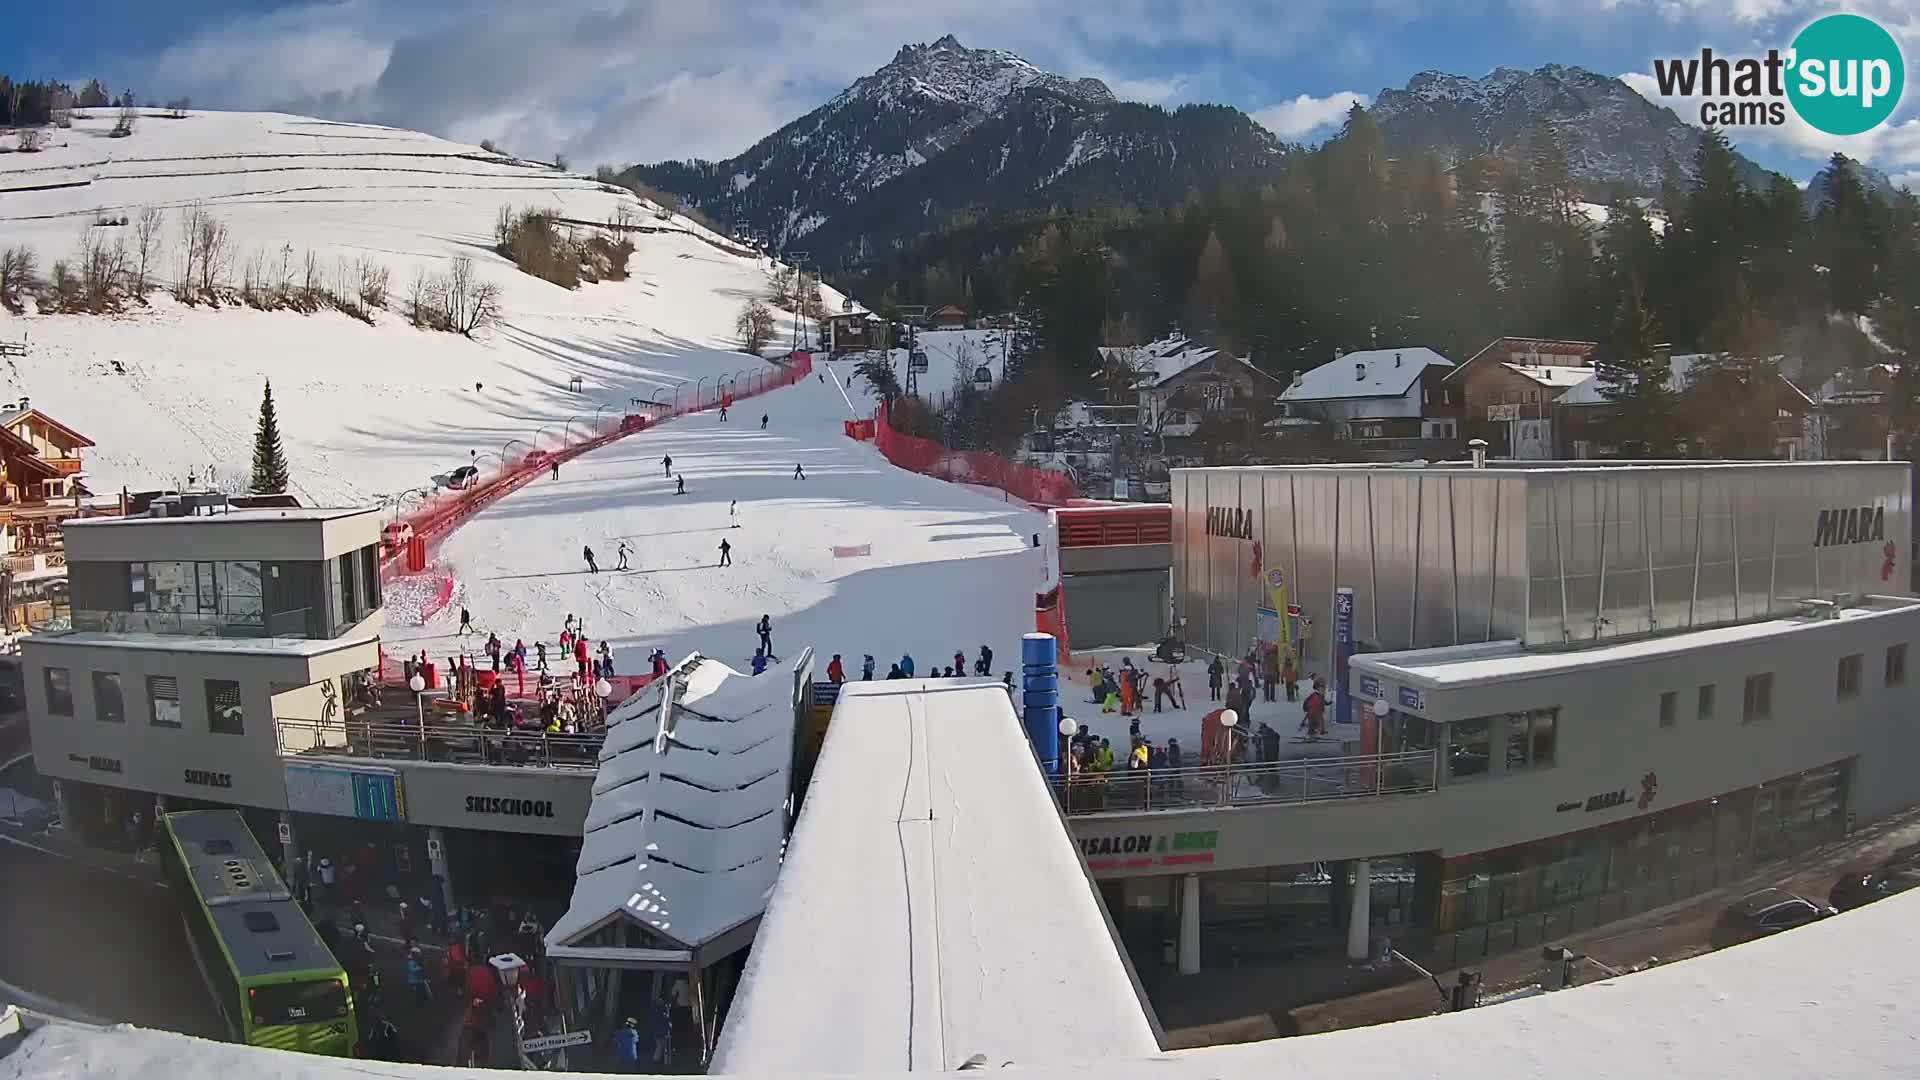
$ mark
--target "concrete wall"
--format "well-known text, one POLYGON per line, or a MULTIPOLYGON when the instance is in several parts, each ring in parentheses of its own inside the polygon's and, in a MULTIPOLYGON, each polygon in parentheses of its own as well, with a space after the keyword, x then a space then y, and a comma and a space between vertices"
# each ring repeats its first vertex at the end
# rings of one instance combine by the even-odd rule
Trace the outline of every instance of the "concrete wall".
MULTIPOLYGON (((1080 841, 1168 836, 1167 856, 1180 857, 1171 840, 1177 834, 1212 833, 1212 862, 1183 869, 1229 869, 1424 851, 1463 855, 1551 837, 1695 802, 1842 759, 1856 758, 1848 806, 1858 822, 1868 822, 1920 799, 1920 609, 1905 609, 1865 618, 1815 623, 1787 635, 1542 678, 1427 693, 1430 716, 1473 716, 1540 708, 1560 709, 1554 765, 1449 782, 1434 794, 1253 808, 1081 816, 1069 820, 1080 841), (1744 724, 1742 706, 1745 677, 1770 670, 1774 675, 1772 715, 1744 724), (1836 701, 1836 669, 1841 656, 1863 655, 1862 690, 1852 699, 1836 701), (1895 688, 1882 685, 1886 647, 1908 643, 1908 682, 1895 688), (1624 790, 1628 798, 1619 806, 1588 812, 1587 797, 1624 790), (1705 720, 1696 715, 1698 686, 1716 686, 1714 714, 1705 720), (1660 694, 1677 693, 1677 723, 1660 727, 1660 694), (1637 803, 1649 775, 1657 790, 1643 811, 1637 803)), ((1151 851, 1101 877, 1165 874, 1181 869, 1151 851)), ((1495 764, 1504 763, 1504 744, 1495 733, 1495 764)))
POLYGON ((219 560, 301 561, 331 558, 379 542, 380 513, 373 508, 323 520, 294 511, 285 519, 262 516, 272 511, 244 511, 231 515, 166 518, 106 519, 68 523, 63 533, 70 561, 219 560))

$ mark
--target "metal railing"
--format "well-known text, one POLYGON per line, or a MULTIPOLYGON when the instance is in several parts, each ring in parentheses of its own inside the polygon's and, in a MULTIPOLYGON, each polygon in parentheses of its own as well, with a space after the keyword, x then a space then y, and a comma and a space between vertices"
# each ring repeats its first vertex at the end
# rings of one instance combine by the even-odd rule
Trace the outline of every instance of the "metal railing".
POLYGON ((281 637, 306 639, 321 636, 314 633, 309 608, 266 615, 242 615, 212 612, 147 612, 76 609, 71 619, 74 630, 114 633, 144 633, 175 636, 249 638, 281 637))
POLYGON ((1439 763, 1436 750, 1420 750, 1380 755, 1098 773, 1084 772, 1051 780, 1055 795, 1069 815, 1100 813, 1318 802, 1342 799, 1429 792, 1434 790, 1439 763))
POLYGON ((520 767, 595 769, 605 733, 557 734, 538 729, 504 729, 459 722, 443 722, 430 717, 424 727, 415 723, 340 721, 278 720, 279 749, 283 755, 393 759, 520 767))

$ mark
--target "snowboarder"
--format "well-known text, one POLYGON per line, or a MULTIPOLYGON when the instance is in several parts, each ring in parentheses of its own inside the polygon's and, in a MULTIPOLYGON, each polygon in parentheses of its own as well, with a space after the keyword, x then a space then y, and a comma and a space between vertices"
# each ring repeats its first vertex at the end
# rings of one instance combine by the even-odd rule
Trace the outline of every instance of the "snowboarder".
POLYGON ((686 494, 686 487, 683 475, 675 474, 676 487, 675 496, 686 494))
POLYGON ((630 550, 629 546, 625 540, 620 540, 617 546, 617 554, 618 560, 617 569, 622 571, 629 570, 629 556, 630 550))
POLYGON ((875 658, 870 654, 863 655, 862 676, 862 681, 872 681, 875 669, 875 658))
POLYGON ((761 422, 761 430, 766 430, 769 422, 769 414, 763 414, 761 422))
POLYGON ((984 676, 990 676, 991 672, 993 653, 989 646, 983 644, 980 649, 980 654, 977 664, 977 674, 984 676))
POLYGON ((730 528, 740 528, 739 517, 737 507, 737 500, 731 500, 729 508, 730 520, 730 528))
POLYGON ((457 633, 462 634, 473 632, 477 632, 471 622, 471 618, 469 610, 464 607, 460 608, 460 625, 457 633))
POLYGON ((590 546, 583 546, 583 557, 591 573, 597 573, 598 569, 594 554, 590 546))
POLYGON ((662 460, 663 468, 663 475, 672 476, 672 459, 670 455, 665 455, 662 460))
POLYGON ((903 654, 898 666, 899 666, 903 676, 909 678, 913 677, 915 670, 915 665, 912 657, 908 654, 903 654))
POLYGON ((801 464, 796 463, 793 479, 800 479, 804 480, 806 478, 801 464))
POLYGON ((837 685, 845 682, 845 675, 840 654, 834 654, 827 668, 827 675, 830 683, 837 685))
POLYGON ((768 665, 768 656, 764 650, 757 649, 751 661, 752 674, 757 676, 765 672, 768 665))
POLYGON ((771 630, 770 615, 764 614, 757 625, 756 630, 761 646, 769 656, 777 658, 771 643, 771 630))
POLYGON ((731 546, 729 542, 723 538, 719 545, 720 559, 718 565, 724 567, 731 565, 731 546))

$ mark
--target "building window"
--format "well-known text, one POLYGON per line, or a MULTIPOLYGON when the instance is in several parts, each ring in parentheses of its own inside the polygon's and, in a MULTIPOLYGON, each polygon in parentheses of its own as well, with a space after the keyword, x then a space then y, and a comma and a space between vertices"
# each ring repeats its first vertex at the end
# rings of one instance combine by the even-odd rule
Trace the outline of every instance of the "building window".
POLYGON ((1659 721, 1659 727, 1668 728, 1675 726, 1677 722, 1677 692, 1667 691, 1660 694, 1659 721))
POLYGON ((1451 403, 1450 396, 1450 389, 1442 387, 1442 404, 1447 405, 1451 403))
POLYGON ((113 723, 125 723, 124 699, 122 694, 120 674, 112 672, 93 672, 92 677, 96 716, 99 721, 113 723))
POLYGON ((147 681, 151 723, 154 727, 181 728, 181 712, 177 678, 170 676, 148 676, 147 681))
POLYGON ((1773 672, 1750 676, 1745 681, 1743 703, 1743 722, 1750 723, 1769 717, 1771 712, 1771 693, 1773 682, 1773 672))
POLYGON ((1907 647, 1905 643, 1889 646, 1886 651, 1884 675, 1884 686, 1897 686, 1904 685, 1906 678, 1906 669, 1907 647))
POLYGON ((1711 720, 1714 711, 1715 697, 1715 686, 1711 684, 1705 684, 1698 687, 1697 704, 1697 717, 1701 720, 1711 720))
POLYGON ((205 680, 209 730, 214 733, 244 735, 244 721, 240 685, 233 680, 205 680))
POLYGON ((1849 699, 1858 695, 1861 688, 1863 669, 1863 654, 1850 654, 1841 658, 1837 667, 1837 677, 1836 694, 1839 699, 1849 699))
POLYGON ((74 715, 74 711, 70 670, 64 668, 49 667, 44 670, 44 684, 47 701, 47 710, 50 715, 70 717, 74 715))
POLYGON ((1512 770, 1551 764, 1554 759, 1558 710, 1546 709, 1508 715, 1507 769, 1512 770))
POLYGON ((1449 775, 1458 778, 1485 773, 1489 768, 1491 745, 1491 718, 1482 717, 1453 723, 1449 741, 1449 775))

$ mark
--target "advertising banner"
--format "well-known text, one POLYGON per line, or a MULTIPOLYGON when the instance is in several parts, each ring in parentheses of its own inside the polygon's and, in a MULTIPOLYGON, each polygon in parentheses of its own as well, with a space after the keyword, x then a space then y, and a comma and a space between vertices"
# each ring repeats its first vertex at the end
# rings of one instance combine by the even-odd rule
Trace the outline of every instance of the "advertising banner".
MULTIPOLYGON (((1297 613, 1298 609, 1291 606, 1288 581, 1283 571, 1277 567, 1271 567, 1266 571, 1265 580, 1270 593, 1272 609, 1277 613, 1297 613)), ((1270 639, 1278 645, 1281 657, 1295 654, 1296 640, 1292 618, 1276 618, 1278 628, 1276 637, 1270 639)))
POLYGON ((1355 593, 1351 587, 1338 587, 1335 592, 1334 618, 1336 679, 1337 693, 1334 722, 1344 725, 1354 723, 1352 699, 1349 687, 1350 661, 1355 645, 1354 616, 1355 593))

